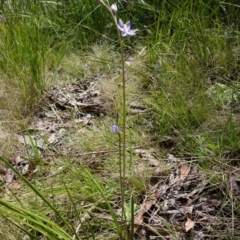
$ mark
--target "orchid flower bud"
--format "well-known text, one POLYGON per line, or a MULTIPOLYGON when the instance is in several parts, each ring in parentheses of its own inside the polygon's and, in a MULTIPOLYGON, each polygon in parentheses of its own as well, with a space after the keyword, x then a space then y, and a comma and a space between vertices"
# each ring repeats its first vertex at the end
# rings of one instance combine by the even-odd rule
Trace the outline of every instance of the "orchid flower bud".
POLYGON ((118 8, 117 10, 117 6, 115 2, 114 4, 111 5, 111 10, 114 15, 116 15, 118 8))
POLYGON ((117 125, 112 125, 110 128, 111 132, 115 133, 119 133, 119 129, 117 125))

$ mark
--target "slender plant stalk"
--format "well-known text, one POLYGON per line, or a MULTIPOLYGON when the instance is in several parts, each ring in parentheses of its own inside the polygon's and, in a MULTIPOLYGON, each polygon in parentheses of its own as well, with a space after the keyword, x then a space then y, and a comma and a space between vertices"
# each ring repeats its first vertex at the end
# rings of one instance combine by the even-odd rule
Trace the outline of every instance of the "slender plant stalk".
MULTIPOLYGON (((125 71, 124 50, 124 41, 121 36, 119 29, 118 31, 118 26, 116 16, 112 13, 114 12, 110 11, 113 18, 118 33, 118 37, 120 44, 121 65, 122 71, 122 105, 121 103, 122 111, 122 140, 119 136, 119 145, 120 147, 122 142, 122 149, 119 148, 119 163, 120 175, 121 195, 121 205, 122 209, 121 222, 123 223, 126 218, 125 210, 124 206, 125 198, 125 191, 126 163, 126 92, 125 75, 125 71)), ((119 135, 120 137, 120 132, 119 135)))
MULTIPOLYGON (((119 149, 119 167, 120 183, 121 199, 121 206, 123 210, 124 207, 124 202, 122 200, 122 195, 124 194, 123 190, 122 177, 122 150, 121 139, 121 135, 122 134, 118 133, 119 141, 118 140, 119 146, 118 145, 119 149)), ((122 210, 121 217, 121 223, 123 223, 124 217, 124 213, 122 210)))
POLYGON ((114 125, 111 128, 112 132, 118 133, 119 139, 119 167, 120 181, 121 201, 121 205, 122 209, 121 214, 121 223, 126 232, 127 239, 131 239, 131 234, 128 227, 126 214, 124 205, 125 201, 125 193, 126 171, 126 89, 125 68, 124 45, 123 37, 128 35, 131 36, 135 35, 137 29, 131 29, 131 25, 130 20, 124 24, 122 20, 117 21, 117 17, 116 15, 117 11, 117 7, 116 3, 110 6, 109 1, 99 0, 100 3, 105 6, 110 13, 114 21, 117 32, 120 45, 121 66, 122 70, 122 89, 121 108, 122 132, 119 132, 118 126, 114 125), (123 135, 121 139, 121 134, 123 135))
POLYGON ((122 210, 122 215, 125 215, 124 203, 125 201, 125 179, 126 161, 126 101, 125 76, 125 72, 124 53, 124 48, 123 50, 124 44, 123 39, 120 39, 121 62, 122 62, 122 130, 122 167, 123 171, 122 169, 121 183, 121 192, 122 210))
POLYGON ((109 2, 105 3, 103 1, 102 3, 110 13, 114 21, 115 26, 117 30, 118 38, 120 45, 121 64, 122 72, 122 105, 121 103, 122 111, 122 139, 121 139, 120 133, 118 133, 119 137, 119 167, 121 195, 121 205, 122 209, 121 222, 123 223, 126 218, 124 206, 125 198, 125 183, 126 171, 125 173, 126 167, 126 92, 125 75, 125 71, 124 50, 124 41, 118 29, 118 25, 116 16, 111 9, 109 2), (122 143, 122 147, 121 149, 121 145, 122 143))

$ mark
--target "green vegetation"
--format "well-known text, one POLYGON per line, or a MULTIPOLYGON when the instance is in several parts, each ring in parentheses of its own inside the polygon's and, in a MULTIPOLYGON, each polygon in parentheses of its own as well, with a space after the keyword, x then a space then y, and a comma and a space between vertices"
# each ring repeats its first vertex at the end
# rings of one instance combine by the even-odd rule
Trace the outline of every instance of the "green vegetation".
MULTIPOLYGON (((142 149, 152 150, 161 167, 169 174, 169 160, 166 154, 172 154, 177 158, 186 160, 190 164, 199 167, 207 176, 206 185, 210 184, 226 193, 223 204, 232 204, 232 218, 239 214, 239 203, 235 201, 228 184, 228 177, 239 168, 240 142, 240 34, 239 30, 240 16, 240 4, 233 0, 218 1, 212 0, 174 0, 170 1, 148 0, 117 1, 118 15, 125 22, 130 19, 133 27, 139 29, 136 36, 125 39, 124 51, 126 63, 126 151, 125 212, 128 221, 125 225, 129 231, 123 231, 121 220, 121 190, 119 174, 118 136, 110 132, 109 127, 116 123, 122 99, 121 88, 121 61, 118 38, 114 24, 108 12, 96 0, 26 1, 5 0, 0 2, 0 142, 1 177, 0 224, 0 239, 132 239, 133 216, 140 208, 144 198, 150 194, 148 185, 154 170, 137 150, 142 149), (74 93, 88 90, 89 85, 98 87, 93 92, 92 97, 100 93, 100 104, 96 102, 92 110, 86 112, 79 107, 69 107, 68 103, 61 104, 55 98, 55 104, 49 100, 49 91, 57 86, 60 95, 67 96, 65 89, 75 87, 74 93), (33 119, 49 114, 52 119, 47 128, 36 133, 38 140, 33 139, 33 119), (34 166, 27 175, 23 175, 9 162, 19 156, 34 166), (6 172, 12 170, 17 178, 10 185, 6 183, 9 176, 6 172), (22 133, 30 137, 30 144, 19 142, 19 137, 22 133), (47 146, 41 154, 37 145, 40 140, 47 146), (54 140, 49 140, 52 132, 61 135, 60 140, 54 134, 54 140), (58 128, 56 124, 63 124, 58 128)), ((170 225, 165 227, 171 236, 178 238, 170 225)), ((178 163, 170 162, 171 168, 176 168, 178 163)), ((228 232, 230 240, 232 232, 228 232)))

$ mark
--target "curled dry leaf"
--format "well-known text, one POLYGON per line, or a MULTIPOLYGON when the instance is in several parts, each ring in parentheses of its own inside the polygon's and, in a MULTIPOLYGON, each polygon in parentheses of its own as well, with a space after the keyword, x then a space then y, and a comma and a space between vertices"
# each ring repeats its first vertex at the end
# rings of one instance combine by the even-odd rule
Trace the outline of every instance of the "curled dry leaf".
POLYGON ((194 228, 195 222, 193 221, 189 218, 187 218, 187 222, 185 224, 185 229, 187 233, 189 230, 194 228))
POLYGON ((181 177, 180 175, 181 180, 184 180, 187 176, 189 173, 191 168, 190 167, 188 164, 183 164, 180 169, 180 171, 181 177))

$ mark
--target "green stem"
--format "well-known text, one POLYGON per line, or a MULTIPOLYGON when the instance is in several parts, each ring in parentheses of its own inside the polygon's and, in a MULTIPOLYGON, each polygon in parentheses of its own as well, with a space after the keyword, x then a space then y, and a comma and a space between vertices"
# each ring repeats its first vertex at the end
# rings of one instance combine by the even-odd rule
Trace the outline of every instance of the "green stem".
POLYGON ((125 200, 125 179, 126 161, 126 97, 125 74, 125 70, 124 51, 124 44, 123 39, 121 39, 120 44, 121 61, 122 65, 122 180, 121 182, 122 186, 121 190, 122 188, 122 206, 123 206, 122 210, 125 216, 124 204, 125 200))
POLYGON ((126 95, 125 74, 125 70, 124 49, 124 42, 118 29, 117 17, 116 16, 112 11, 109 2, 105 3, 102 0, 101 4, 103 4, 110 13, 114 21, 115 26, 117 30, 120 47, 121 62, 122 72, 122 105, 121 103, 122 109, 122 141, 121 141, 121 137, 119 132, 119 168, 120 174, 121 202, 122 212, 121 221, 123 224, 123 220, 127 221, 124 207, 125 197, 125 187, 126 167, 126 95), (122 150, 121 148, 121 144, 122 142, 122 150))
MULTIPOLYGON (((120 168, 121 168, 120 175, 121 195, 122 215, 122 223, 123 221, 123 217, 125 221, 126 220, 125 209, 124 210, 125 194, 125 181, 126 173, 125 175, 126 165, 126 95, 125 74, 125 70, 124 49, 124 42, 118 29, 118 25, 116 16, 115 16, 111 10, 109 5, 107 8, 109 11, 114 21, 115 26, 117 30, 119 42, 120 42, 120 53, 121 57, 122 77, 122 126, 122 150, 119 154, 120 168)), ((121 141, 120 137, 118 141, 121 141)))
MULTIPOLYGON (((124 208, 124 204, 122 200, 122 198, 124 194, 123 190, 122 177, 122 156, 121 141, 121 135, 122 134, 118 133, 119 141, 119 170, 120 180, 120 184, 121 200, 121 205, 122 209, 124 208)), ((122 210, 121 219, 121 224, 123 224, 124 216, 123 211, 122 210)))

